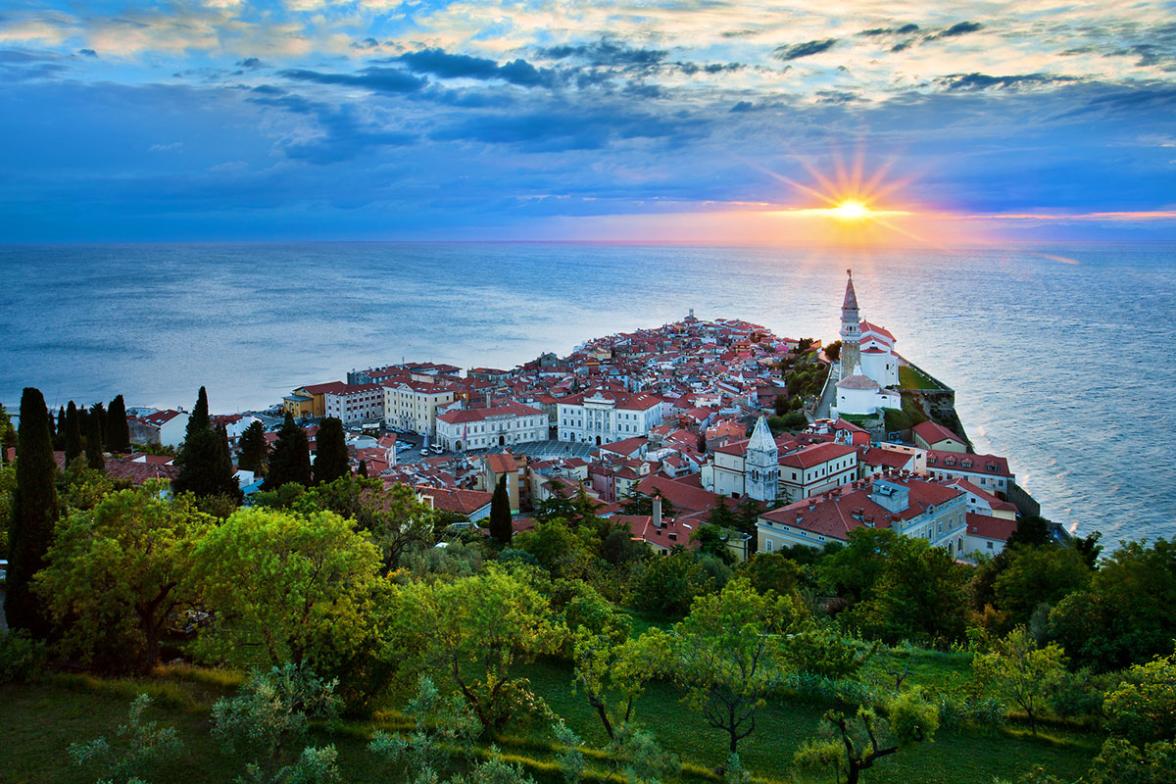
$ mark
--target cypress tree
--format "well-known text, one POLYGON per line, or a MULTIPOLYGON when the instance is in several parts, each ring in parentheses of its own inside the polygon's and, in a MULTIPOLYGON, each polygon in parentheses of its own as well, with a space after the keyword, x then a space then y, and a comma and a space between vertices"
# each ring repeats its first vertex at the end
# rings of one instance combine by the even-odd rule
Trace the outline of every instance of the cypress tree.
POLYGON ((357 472, 360 477, 367 478, 368 474, 367 465, 365 460, 361 459, 358 465, 357 472))
POLYGON ((53 446, 56 451, 62 451, 65 447, 65 436, 67 429, 67 420, 66 409, 60 406, 56 420, 56 426, 53 430, 53 446))
POLYGON ((30 581, 43 566, 46 552, 52 540, 54 526, 59 512, 56 488, 56 466, 48 421, 48 413, 42 393, 34 388, 24 388, 21 402, 15 489, 9 531, 9 564, 6 589, 5 610, 8 627, 26 629, 35 636, 44 637, 49 634, 50 624, 47 614, 30 590, 30 581))
POLYGON ((173 482, 173 490, 178 493, 190 492, 198 496, 227 495, 237 497, 239 493, 238 483, 233 476, 232 462, 228 452, 226 436, 211 426, 206 391, 201 387, 198 396, 198 400, 189 418, 184 442, 181 446, 175 461, 180 470, 179 474, 173 482))
POLYGON ((66 465, 82 454, 83 450, 81 436, 81 424, 78 410, 75 404, 71 399, 66 409, 64 446, 66 465))
POLYGON ((265 489, 275 489, 285 484, 293 482, 307 486, 311 485, 311 469, 307 435, 295 422, 291 414, 287 413, 269 461, 269 468, 266 479, 265 489))
POLYGON ((255 421, 246 428, 239 442, 238 466, 242 469, 251 471, 258 476, 263 476, 266 472, 266 465, 268 454, 268 449, 265 439, 265 430, 260 421, 255 421))
POLYGON ((111 401, 108 408, 105 435, 105 442, 109 451, 116 453, 124 453, 130 451, 130 436, 125 404, 123 395, 119 394, 111 401))
POLYGON ((507 478, 504 474, 499 480, 492 496, 489 524, 489 532, 491 536, 500 546, 505 547, 510 545, 513 532, 510 502, 506 482, 507 478))
POLYGON ((87 426, 85 452, 87 464, 91 469, 104 470, 105 466, 104 460, 101 424, 101 418, 98 413, 96 405, 87 418, 87 426))
POLYGON ((104 449, 106 444, 107 418, 107 412, 103 403, 99 402, 92 407, 90 414, 97 417, 99 425, 99 437, 104 449))
POLYGON ((315 461, 313 467, 315 483, 327 483, 344 476, 350 475, 350 465, 343 426, 340 419, 333 417, 326 417, 321 422, 316 438, 317 444, 315 461))

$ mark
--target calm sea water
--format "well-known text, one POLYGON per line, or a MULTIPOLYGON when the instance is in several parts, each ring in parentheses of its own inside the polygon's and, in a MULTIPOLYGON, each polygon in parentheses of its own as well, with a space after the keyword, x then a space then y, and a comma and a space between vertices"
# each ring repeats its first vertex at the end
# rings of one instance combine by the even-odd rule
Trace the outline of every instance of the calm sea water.
POLYGON ((207 385, 214 412, 269 406, 295 385, 341 378, 351 368, 415 359, 507 368, 549 350, 564 353, 588 337, 676 320, 693 307, 699 317, 740 317, 767 325, 781 335, 835 338, 846 267, 852 266, 863 315, 895 332, 899 351, 957 390, 957 408, 978 449, 1008 455, 1020 481, 1041 501, 1045 515, 1087 531, 1102 530, 1107 540, 1176 535, 1176 489, 1172 444, 1176 422, 1176 249, 1170 246, 1053 248, 1048 250, 814 252, 789 250, 624 246, 496 244, 313 244, 249 246, 0 247, 0 401, 15 405, 23 385, 38 385, 53 405, 72 399, 104 401, 121 391, 131 405, 191 405, 198 385, 207 385))

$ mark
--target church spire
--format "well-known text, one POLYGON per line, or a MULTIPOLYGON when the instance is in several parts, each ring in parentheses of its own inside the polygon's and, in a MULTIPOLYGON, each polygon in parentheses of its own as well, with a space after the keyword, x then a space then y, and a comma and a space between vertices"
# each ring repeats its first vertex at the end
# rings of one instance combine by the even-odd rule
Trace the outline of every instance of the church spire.
POLYGON ((851 269, 847 269, 848 280, 846 286, 842 309, 843 313, 849 310, 858 311, 858 305, 855 290, 853 284, 851 269))

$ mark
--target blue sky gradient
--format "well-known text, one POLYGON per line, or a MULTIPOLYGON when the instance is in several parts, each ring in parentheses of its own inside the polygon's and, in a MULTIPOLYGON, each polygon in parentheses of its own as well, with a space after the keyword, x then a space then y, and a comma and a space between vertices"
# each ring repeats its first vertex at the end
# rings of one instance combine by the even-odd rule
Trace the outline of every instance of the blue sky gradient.
MULTIPOLYGON (((1168 2, 877 3, 871 0, 827 4, 696 0, 586 2, 196 1, 167 3, 15 1, 0 9, 0 242, 341 239, 643 239, 652 219, 662 220, 659 238, 697 214, 726 215, 811 205, 820 176, 861 162, 864 175, 897 186, 878 198, 915 210, 943 212, 1012 240, 1176 239, 1176 15, 1168 2)), ((743 223, 706 222, 715 241, 739 241, 743 223)))

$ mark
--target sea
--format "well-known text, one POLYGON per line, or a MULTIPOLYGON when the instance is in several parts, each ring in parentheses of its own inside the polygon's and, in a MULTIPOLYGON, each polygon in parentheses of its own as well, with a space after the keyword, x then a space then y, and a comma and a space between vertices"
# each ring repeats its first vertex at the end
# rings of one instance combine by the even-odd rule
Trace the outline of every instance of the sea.
POLYGON ((105 401, 122 392, 130 406, 192 406, 199 386, 206 385, 214 413, 266 408, 298 385, 344 378, 348 370, 412 360, 510 368, 550 350, 563 355, 587 338, 675 321, 693 310, 698 318, 740 318, 765 325, 781 336, 836 339, 847 268, 852 270, 863 317, 895 333, 898 352, 956 390, 957 410, 978 451, 1007 456, 1019 482, 1040 501, 1044 515, 1084 535, 1098 530, 1111 548, 1120 540, 1176 536, 1176 245, 1096 245, 939 250, 861 249, 832 250, 591 244, 471 243, 317 243, 281 245, 214 245, 0 246, 0 402, 15 411, 23 386, 39 386, 50 403, 105 401))

